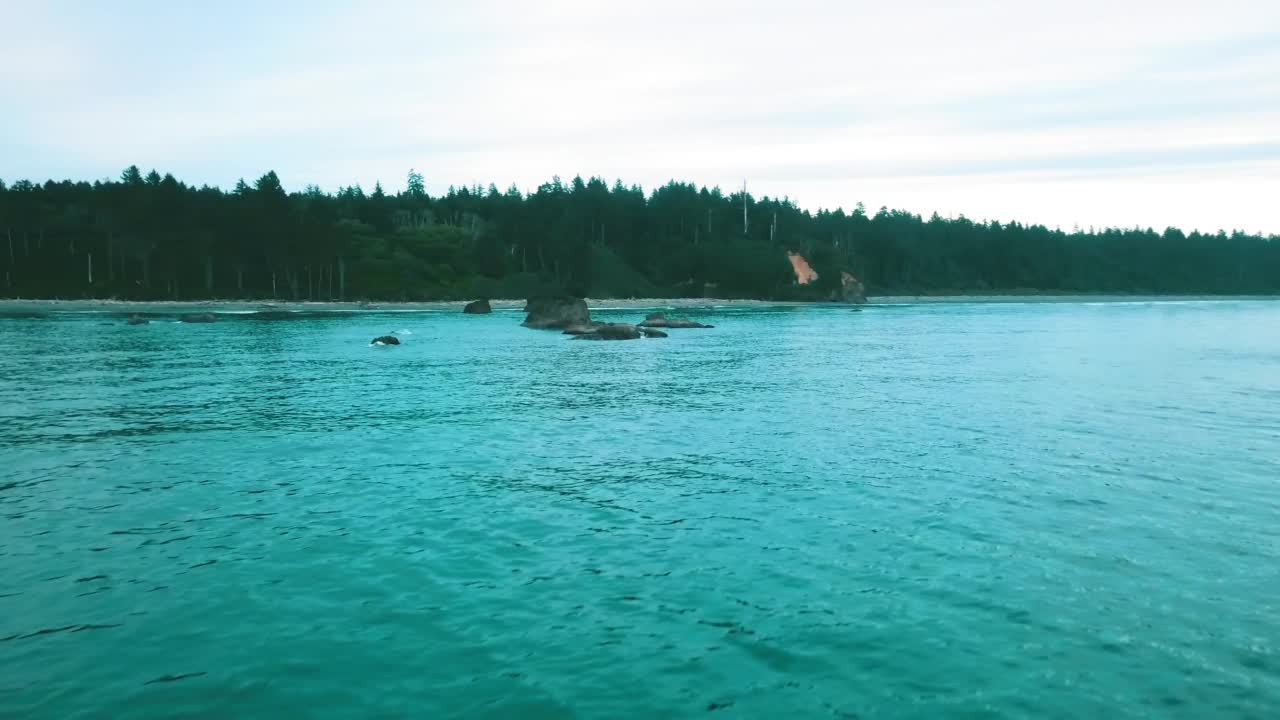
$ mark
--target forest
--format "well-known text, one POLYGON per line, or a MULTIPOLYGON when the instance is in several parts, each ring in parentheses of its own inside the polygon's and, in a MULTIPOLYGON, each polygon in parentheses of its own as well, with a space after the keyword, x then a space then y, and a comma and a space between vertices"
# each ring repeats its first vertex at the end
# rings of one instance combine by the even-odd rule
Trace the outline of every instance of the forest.
POLYGON ((1043 292, 1054 293, 1269 294, 1280 292, 1280 237, 1141 228, 1062 231, 1038 225, 921 216, 900 210, 803 210, 792 201, 672 181, 647 193, 638 186, 595 178, 554 179, 531 193, 494 187, 456 187, 435 198, 426 193, 422 174, 410 170, 404 192, 388 195, 379 184, 367 192, 357 184, 329 194, 313 186, 288 192, 274 171, 225 191, 130 167, 116 180, 0 183, 0 296, 31 298, 363 300, 441 300, 524 297, 555 292, 594 297, 709 297, 814 300, 828 298, 846 269, 864 282, 870 294, 1043 292), (785 255, 789 250, 803 254, 820 276, 818 282, 798 287, 785 255))

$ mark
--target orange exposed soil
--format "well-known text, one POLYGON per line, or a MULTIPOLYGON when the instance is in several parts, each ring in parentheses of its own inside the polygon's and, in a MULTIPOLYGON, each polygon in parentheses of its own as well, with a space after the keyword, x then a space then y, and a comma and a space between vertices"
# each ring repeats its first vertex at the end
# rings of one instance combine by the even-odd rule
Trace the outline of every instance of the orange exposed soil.
POLYGON ((799 254, 794 252, 788 252, 788 258, 795 272, 797 284, 804 285, 817 280, 819 276, 811 267, 805 258, 799 254))

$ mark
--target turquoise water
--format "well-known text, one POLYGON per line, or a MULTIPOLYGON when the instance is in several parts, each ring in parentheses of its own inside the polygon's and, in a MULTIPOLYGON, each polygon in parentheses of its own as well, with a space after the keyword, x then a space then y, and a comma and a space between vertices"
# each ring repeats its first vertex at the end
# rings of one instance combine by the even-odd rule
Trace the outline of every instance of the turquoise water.
MULTIPOLYGON (((956 305, 707 309, 687 313, 717 329, 672 332, 670 339, 594 344, 521 328, 517 312, 480 317, 428 312, 125 327, 120 318, 85 313, 0 321, 0 718, 455 717, 500 718, 1275 718, 1280 703, 1280 302, 1234 302, 956 305), (395 329, 412 331, 397 348, 369 348, 368 339, 395 329)), ((605 319, 637 319, 643 311, 615 311, 605 319)))

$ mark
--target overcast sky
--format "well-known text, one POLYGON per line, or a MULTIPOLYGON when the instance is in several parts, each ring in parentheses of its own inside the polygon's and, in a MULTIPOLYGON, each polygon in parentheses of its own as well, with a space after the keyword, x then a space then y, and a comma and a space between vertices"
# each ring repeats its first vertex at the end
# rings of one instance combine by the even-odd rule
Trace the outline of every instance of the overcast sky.
POLYGON ((1280 1, 1076 0, 1069 2, 837 2, 575 1, 495 2, 88 2, 0 0, 5 35, 0 77, 0 179, 115 178, 129 163, 224 187, 275 168, 288 190, 314 183, 328 190, 355 182, 400 190, 410 166, 422 172, 433 195, 453 184, 493 183, 530 190, 553 176, 598 175, 651 188, 673 178, 733 189, 746 179, 753 195, 787 196, 805 208, 864 205, 1063 226, 1112 225, 1280 232, 1280 1))

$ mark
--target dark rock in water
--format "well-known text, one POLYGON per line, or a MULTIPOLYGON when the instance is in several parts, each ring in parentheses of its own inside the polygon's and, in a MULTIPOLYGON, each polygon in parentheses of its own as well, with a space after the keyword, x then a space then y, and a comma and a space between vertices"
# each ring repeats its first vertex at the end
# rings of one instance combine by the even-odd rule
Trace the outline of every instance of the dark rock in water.
POLYGON ((622 323, 597 323, 595 329, 589 332, 577 335, 574 339, 581 340, 632 340, 641 338, 641 329, 634 325, 622 323))
POLYGON ((580 335, 589 334, 595 332, 599 326, 605 324, 598 322, 587 322, 589 323, 571 325, 564 330, 562 334, 573 335, 580 335))
POLYGON ((640 323, 640 327, 655 328, 670 328, 679 329, 702 328, 712 328, 713 326, 703 324, 685 319, 667 319, 663 313, 651 313, 640 323))
POLYGON ((386 345, 397 345, 401 344, 399 339, 393 335, 385 335, 373 339, 370 344, 373 345, 379 344, 386 345))
POLYGON ((639 330, 646 338, 667 338, 668 334, 660 330, 648 327, 640 327, 639 330))
POLYGON ((567 296, 563 297, 551 297, 529 298, 524 309, 528 314, 523 326, 536 329, 565 329, 577 325, 589 325, 591 321, 590 314, 584 299, 567 296))
POLYGON ((127 325, 141 325, 148 324, 150 321, 136 314, 129 317, 127 321, 127 325))
POLYGON ((184 314, 179 317, 179 322, 190 323, 212 323, 216 321, 216 316, 211 313, 196 313, 194 314, 184 314))
POLYGON ((482 299, 466 304, 463 309, 464 314, 488 314, 492 312, 492 308, 488 299, 482 299))

